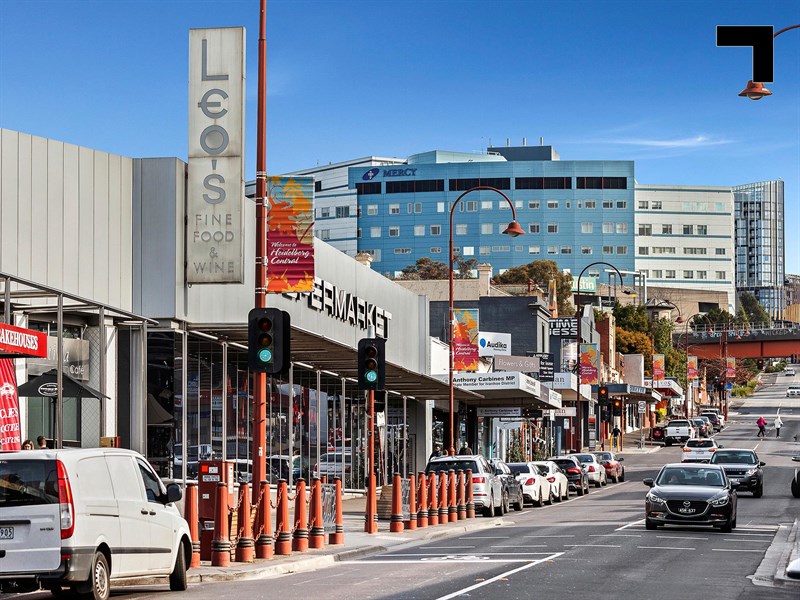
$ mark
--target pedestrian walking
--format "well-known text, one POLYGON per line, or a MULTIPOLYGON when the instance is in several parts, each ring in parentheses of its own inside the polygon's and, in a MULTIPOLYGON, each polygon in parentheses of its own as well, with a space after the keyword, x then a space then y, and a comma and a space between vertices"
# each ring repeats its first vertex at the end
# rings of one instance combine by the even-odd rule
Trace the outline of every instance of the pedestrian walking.
POLYGON ((46 444, 46 439, 43 435, 39 435, 37 438, 37 449, 48 449, 47 442, 46 444))
POLYGON ((28 439, 23 442, 22 446, 22 450, 32 450, 34 449, 34 445, 32 440, 28 439))
POLYGON ((776 432, 776 437, 780 437, 780 429, 783 423, 780 417, 780 415, 777 415, 774 421, 774 425, 776 432))
POLYGON ((612 441, 612 450, 619 447, 619 439, 621 432, 616 424, 611 433, 612 441))
POLYGON ((473 453, 472 449, 468 446, 467 442, 465 441, 460 449, 459 448, 458 454, 461 455, 472 455, 473 453))
POLYGON ((442 449, 440 443, 435 443, 433 451, 429 457, 429 460, 433 458, 440 457, 442 456, 442 449))
POLYGON ((759 429, 759 431, 757 435, 757 437, 765 437, 765 433, 766 421, 763 416, 760 416, 756 423, 759 429))

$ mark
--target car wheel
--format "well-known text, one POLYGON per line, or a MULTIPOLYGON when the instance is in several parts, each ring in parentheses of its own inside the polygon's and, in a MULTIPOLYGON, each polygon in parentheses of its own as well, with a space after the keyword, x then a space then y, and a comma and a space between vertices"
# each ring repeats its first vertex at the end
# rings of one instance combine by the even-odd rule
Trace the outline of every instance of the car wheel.
POLYGON ((792 495, 796 498, 800 498, 800 480, 798 475, 791 481, 791 491, 792 495))
POLYGON ((598 479, 594 484, 595 488, 599 488, 602 487, 602 480, 603 479, 599 478, 598 479))
POLYGON ((618 480, 620 481, 618 482, 624 482, 625 480, 625 474, 624 467, 621 474, 621 475, 618 480))
POLYGON ((589 482, 588 477, 587 478, 585 481, 585 494, 589 494, 590 492, 589 482))
POLYGON ((521 511, 523 508, 524 502, 524 498, 522 490, 520 489, 517 500, 513 505, 514 510, 517 511, 521 511))
POLYGON ((734 516, 733 520, 731 524, 732 528, 735 529, 737 525, 737 520, 735 516, 734 516))
POLYGON ((579 496, 583 496, 584 494, 584 489, 583 482, 578 482, 578 484, 576 487, 577 495, 579 496))
POLYGON ((753 490, 753 495, 755 498, 759 498, 763 496, 763 482, 759 483, 757 487, 753 490))
POLYGON ((483 517, 489 517, 493 516, 494 510, 494 501, 493 496, 489 496, 488 502, 483 508, 483 517))
POLYGON ((562 499, 565 501, 569 500, 569 489, 567 484, 564 489, 564 493, 562 499))
POLYGON ((541 508, 544 506, 545 502, 544 498, 542 494, 541 489, 539 492, 539 496, 535 504, 536 507, 541 508))
POLYGON ((650 520, 650 519, 645 518, 645 526, 647 530, 656 530, 658 529, 658 525, 650 520))
POLYGON ((185 591, 187 588, 186 561, 184 551, 184 545, 182 542, 178 548, 175 564, 173 571, 169 577, 169 585, 171 591, 185 591))
POLYGON ((611 478, 612 483, 618 483, 619 479, 620 478, 616 475, 612 475, 611 478))
POLYGON ((89 580, 82 585, 78 586, 76 590, 81 597, 94 600, 108 600, 110 593, 110 573, 107 560, 105 556, 102 552, 96 552, 92 562, 89 580))
POLYGON ((669 440, 665 440, 664 444, 668 447, 672 445, 672 442, 669 440))
POLYGON ((608 480, 607 475, 603 474, 601 483, 604 487, 605 486, 608 484, 608 480))
POLYGON ((504 490, 502 494, 500 506, 495 509, 495 516, 502 516, 506 514, 508 510, 508 493, 504 490))

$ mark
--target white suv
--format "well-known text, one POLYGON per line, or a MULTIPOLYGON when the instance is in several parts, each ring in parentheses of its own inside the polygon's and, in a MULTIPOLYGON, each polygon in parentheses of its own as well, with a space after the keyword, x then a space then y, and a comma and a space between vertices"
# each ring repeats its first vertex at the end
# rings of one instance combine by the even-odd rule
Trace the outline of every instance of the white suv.
POLYGON ((788 386, 786 394, 787 397, 800 396, 800 384, 792 384, 788 386))
POLYGON ((95 600, 108 600, 111 580, 124 577, 151 575, 169 575, 170 590, 186 590, 186 568, 190 561, 192 549, 188 525, 174 504, 181 498, 181 488, 174 482, 165 487, 144 458, 132 450, 94 448, 80 449, 20 451, 0 454, 0 592, 19 592, 37 590, 40 586, 59 594, 66 588, 95 600))

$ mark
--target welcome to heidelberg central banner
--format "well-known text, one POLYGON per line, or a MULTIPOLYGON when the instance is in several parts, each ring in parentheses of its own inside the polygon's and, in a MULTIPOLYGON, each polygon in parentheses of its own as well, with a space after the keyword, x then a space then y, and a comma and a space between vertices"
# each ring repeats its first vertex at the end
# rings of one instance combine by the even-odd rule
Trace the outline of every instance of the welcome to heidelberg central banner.
POLYGON ((269 199, 267 219, 267 293, 308 292, 314 290, 314 210, 313 205, 314 177, 283 177, 268 177, 267 195, 269 199))

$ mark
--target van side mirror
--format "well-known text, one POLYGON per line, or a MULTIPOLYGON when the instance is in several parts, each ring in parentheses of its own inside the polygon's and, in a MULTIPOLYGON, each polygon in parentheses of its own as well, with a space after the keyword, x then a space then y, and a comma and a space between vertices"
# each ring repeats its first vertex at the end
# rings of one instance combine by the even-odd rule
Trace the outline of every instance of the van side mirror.
POLYGON ((166 503, 173 503, 179 501, 182 497, 182 491, 180 486, 176 483, 171 483, 167 485, 167 493, 166 497, 167 499, 166 503))

